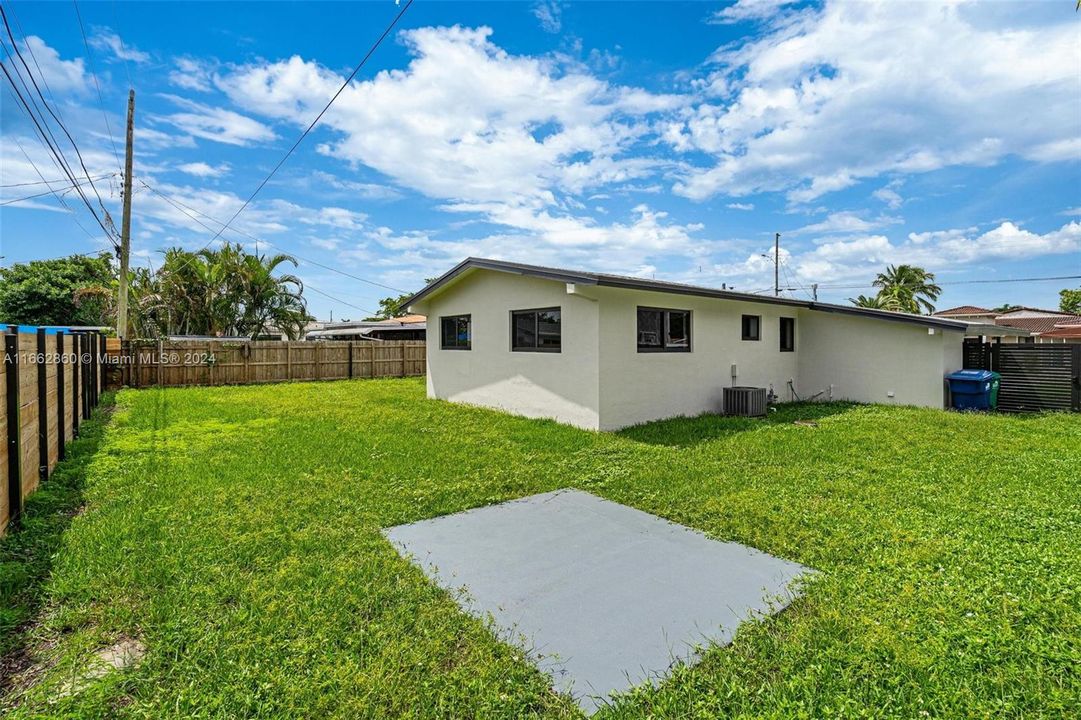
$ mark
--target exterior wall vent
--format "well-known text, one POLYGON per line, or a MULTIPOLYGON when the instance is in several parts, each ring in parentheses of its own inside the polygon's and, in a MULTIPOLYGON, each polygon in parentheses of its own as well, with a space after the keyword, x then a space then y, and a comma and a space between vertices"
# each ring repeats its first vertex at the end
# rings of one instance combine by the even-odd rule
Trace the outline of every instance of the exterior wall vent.
POLYGON ((754 417, 767 415, 767 389, 745 386, 723 387, 723 414, 731 416, 754 417))

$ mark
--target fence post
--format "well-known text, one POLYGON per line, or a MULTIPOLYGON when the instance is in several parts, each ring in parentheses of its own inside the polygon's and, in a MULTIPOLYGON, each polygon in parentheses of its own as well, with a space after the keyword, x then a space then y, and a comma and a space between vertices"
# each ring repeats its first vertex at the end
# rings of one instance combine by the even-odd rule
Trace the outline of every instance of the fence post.
POLYGON ((57 332, 56 339, 57 362, 56 367, 57 403, 56 401, 58 449, 58 461, 65 460, 65 414, 66 410, 65 403, 65 390, 64 333, 62 330, 57 332))
POLYGON ((252 341, 248 340, 241 350, 243 354, 244 364, 244 381, 247 385, 251 383, 251 376, 250 357, 252 350, 252 341))
POLYGON ((291 341, 286 341, 286 364, 287 374, 286 381, 292 380, 291 349, 291 341))
POLYGON ((72 398, 72 413, 73 437, 77 437, 79 433, 79 429, 81 410, 81 403, 80 399, 81 395, 82 380, 81 363, 81 338, 79 334, 72 334, 73 367, 72 386, 71 392, 72 398))
POLYGON ((14 332, 9 332, 4 335, 5 354, 6 407, 7 427, 8 477, 9 527, 15 527, 22 509, 21 435, 19 388, 19 344, 17 327, 14 332))
POLYGON ((38 327, 36 332, 37 340, 37 381, 39 452, 39 477, 43 482, 48 476, 48 415, 47 392, 47 367, 45 361, 47 351, 46 342, 46 328, 38 327))
POLYGON ((159 387, 163 387, 163 370, 162 365, 164 358, 164 343, 160 339, 157 344, 157 356, 155 360, 156 366, 156 382, 159 387))
POLYGON ((321 372, 320 365, 321 359, 324 353, 320 352, 321 348, 321 343, 316 343, 313 349, 313 379, 317 380, 321 379, 322 374, 321 372))
POLYGON ((354 345, 353 341, 349 341, 348 346, 348 368, 347 375, 348 379, 353 379, 354 374, 354 370, 353 365, 354 357, 353 353, 354 345))

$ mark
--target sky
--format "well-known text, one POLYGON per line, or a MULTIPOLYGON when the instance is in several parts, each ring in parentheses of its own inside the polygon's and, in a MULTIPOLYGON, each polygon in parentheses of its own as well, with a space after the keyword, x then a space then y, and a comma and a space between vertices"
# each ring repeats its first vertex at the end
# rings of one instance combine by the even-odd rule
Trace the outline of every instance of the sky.
MULTIPOLYGON (((772 293, 774 233, 781 232, 780 279, 786 296, 836 302, 873 291, 869 284, 888 264, 912 263, 932 271, 943 288, 939 308, 964 304, 1057 307, 1060 288, 1081 286, 1080 280, 992 283, 986 280, 1081 275, 1081 16, 1072 0, 1037 2, 595 2, 447 2, 416 0, 322 119, 220 239, 241 242, 251 251, 294 254, 310 309, 319 320, 359 319, 377 309, 378 298, 416 290, 469 255, 772 293)), ((83 2, 4 2, 16 44, 79 148, 103 205, 119 226, 124 120, 129 86, 136 90, 132 263, 156 266, 165 247, 202 248, 264 180, 402 8, 392 0, 360 3, 133 3, 83 2)), ((5 80, 1 80, 0 264, 97 251, 112 245, 68 183, 54 183, 59 200, 40 182, 61 177, 5 80)), ((19 62, 4 34, 4 65, 19 62)), ((73 146, 58 133, 60 147, 75 162, 73 146)), ((97 209, 99 202, 88 183, 81 188, 97 209)))

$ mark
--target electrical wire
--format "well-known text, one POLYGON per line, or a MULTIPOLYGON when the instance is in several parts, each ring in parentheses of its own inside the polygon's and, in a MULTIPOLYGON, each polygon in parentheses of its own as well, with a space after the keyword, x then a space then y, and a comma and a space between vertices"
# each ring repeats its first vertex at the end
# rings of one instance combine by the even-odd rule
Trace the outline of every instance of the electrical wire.
POLYGON ((78 182, 65 163, 62 153, 54 146, 50 142, 38 119, 34 114, 29 105, 23 97, 13 79, 5 63, 0 62, 0 67, 19 101, 30 117, 43 143, 52 154, 59 167, 69 175, 70 184, 76 187, 77 192, 109 240, 116 246, 113 234, 108 230, 81 189, 78 182))
MULTIPOLYGON (((74 210, 64 201, 61 195, 53 191, 54 196, 63 209, 70 213, 77 226, 93 241, 98 239, 83 226, 74 210)), ((52 190, 52 188, 48 181, 45 181, 43 176, 40 170, 22 145, 17 136, 11 134, 10 138, 14 142, 28 162, 46 185, 52 190)))
POLYGON ((231 217, 214 235, 207 243, 204 249, 220 237, 222 233, 231 226, 232 222, 243 212, 287 160, 347 87, 390 33, 404 14, 413 4, 414 0, 408 0, 405 4, 346 79, 320 112, 269 173, 231 217))
MULTIPOLYGON (((68 184, 69 180, 66 178, 49 180, 41 179, 43 180, 18 183, 4 184, 0 184, 0 189, 38 185, 63 184, 68 184)), ((95 181, 114 176, 116 173, 109 173, 94 177, 95 181)))
POLYGON ((99 81, 94 68, 93 55, 89 44, 78 3, 78 0, 73 0, 73 5, 86 51, 90 74, 96 89, 99 104, 105 123, 106 128, 117 164, 119 169, 123 172, 123 166, 120 160, 118 150, 105 107, 99 81))
MULTIPOLYGON (((139 181, 149 190, 159 195, 192 220, 208 231, 213 231, 210 227, 204 223, 197 217, 185 210, 185 207, 154 188, 150 186, 141 179, 139 181)), ((367 309, 348 302, 324 292, 305 282, 304 289, 309 289, 318 294, 323 295, 335 301, 361 311, 369 315, 374 316, 380 313, 367 309)), ((223 223, 193 209, 191 209, 192 212, 197 213, 220 225, 223 223)), ((245 235, 247 234, 235 229, 231 229, 235 232, 245 235)), ((178 270, 186 266, 185 262, 178 270)))
MULTIPOLYGON (((57 191, 51 188, 46 191, 23 197, 7 200, 0 202, 0 206, 5 206, 49 195, 56 195, 57 191)), ((61 194, 65 194, 74 190, 76 186, 67 186, 61 194)), ((86 185, 89 181, 82 181, 81 184, 86 185)), ((98 179, 103 179, 99 177, 98 179)))
MULTIPOLYGON (((110 231, 98 215, 75 179, 74 174, 58 147, 50 128, 47 133, 53 140, 55 144, 49 142, 41 123, 48 127, 48 123, 42 115, 40 121, 19 90, 5 64, 0 61, 0 65, 22 106, 30 116, 45 142, 63 167, 64 172, 69 175, 72 184, 111 242, 116 246, 115 229, 110 231)), ((65 134, 75 151, 87 179, 96 196, 107 221, 112 225, 111 218, 91 177, 78 146, 62 121, 46 100, 36 80, 20 50, 14 36, 4 7, 0 4, 0 15, 13 49, 43 105, 65 134)), ((27 92, 36 109, 38 104, 27 87, 27 92)), ((13 63, 20 80, 25 88, 25 81, 13 63)), ((10 60, 10 53, 4 45, 5 50, 10 60)))
MULTIPOLYGON (((258 243, 261 242, 294 256, 301 261, 364 283, 396 292, 403 293, 410 292, 405 290, 367 279, 295 254, 292 250, 281 247, 271 242, 236 228, 230 227, 229 231, 248 238, 258 243)), ((202 217, 224 228, 224 223, 186 204, 147 184, 142 178, 138 178, 139 183, 143 185, 146 189, 160 196, 190 218, 196 220, 186 210, 202 217)))

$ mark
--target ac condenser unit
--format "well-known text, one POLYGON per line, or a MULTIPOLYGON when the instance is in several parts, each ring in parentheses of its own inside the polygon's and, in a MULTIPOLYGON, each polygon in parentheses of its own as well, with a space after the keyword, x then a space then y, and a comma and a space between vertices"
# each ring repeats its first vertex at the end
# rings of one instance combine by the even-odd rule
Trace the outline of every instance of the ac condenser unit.
POLYGON ((745 386, 723 387, 723 414, 731 416, 754 417, 767 415, 767 389, 745 386))

